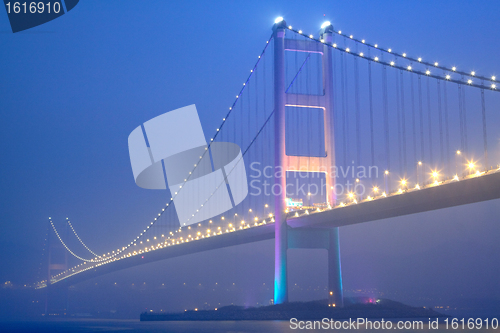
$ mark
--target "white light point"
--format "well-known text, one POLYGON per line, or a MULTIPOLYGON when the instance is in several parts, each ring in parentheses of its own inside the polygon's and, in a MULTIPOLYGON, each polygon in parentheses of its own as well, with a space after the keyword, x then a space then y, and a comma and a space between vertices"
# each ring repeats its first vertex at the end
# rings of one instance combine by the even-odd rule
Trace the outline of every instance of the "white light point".
POLYGON ((331 25, 331 22, 329 21, 325 21, 321 26, 322 29, 326 28, 326 27, 331 25))

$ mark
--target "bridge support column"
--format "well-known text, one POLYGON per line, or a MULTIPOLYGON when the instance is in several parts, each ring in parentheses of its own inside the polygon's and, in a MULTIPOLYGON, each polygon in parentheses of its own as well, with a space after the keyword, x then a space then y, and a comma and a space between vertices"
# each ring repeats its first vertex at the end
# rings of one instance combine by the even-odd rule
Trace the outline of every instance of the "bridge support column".
POLYGON ((337 227, 329 230, 328 258, 328 299, 329 303, 337 307, 343 307, 343 290, 342 285, 341 262, 340 255, 339 232, 339 228, 337 227))
MULTIPOLYGON (((301 164, 301 156, 286 156, 285 131, 285 106, 299 106, 309 108, 319 108, 323 109, 325 137, 325 156, 314 157, 317 163, 317 169, 309 169, 311 156, 307 158, 307 167, 309 172, 326 172, 326 201, 330 207, 335 205, 334 189, 335 179, 332 173, 332 167, 335 163, 333 125, 333 84, 332 49, 327 45, 309 41, 299 41, 285 40, 286 22, 282 20, 276 22, 273 28, 274 52, 274 125, 275 153, 274 157, 275 177, 273 188, 273 193, 279 190, 279 194, 275 196, 274 207, 275 231, 275 270, 274 303, 279 304, 288 302, 287 255, 287 251, 289 247, 289 230, 286 219, 286 172, 292 162, 301 164), (301 103, 287 104, 287 96, 285 84, 285 50, 322 53, 323 81, 323 95, 318 97, 318 103, 313 105, 308 101, 301 103), (297 48, 300 43, 301 47, 297 48)), ((310 232, 300 236, 301 242, 307 239, 313 241, 312 245, 308 243, 307 248, 326 248, 329 252, 329 293, 331 297, 330 304, 334 303, 338 306, 342 306, 342 284, 340 268, 340 257, 338 239, 338 227, 329 234, 327 230, 320 231, 321 235, 326 235, 328 242, 321 247, 314 247, 314 241, 310 236, 310 232)), ((333 25, 324 26, 321 32, 321 38, 328 44, 332 43, 333 25)), ((297 101, 300 94, 295 95, 297 101)))
POLYGON ((274 304, 280 304, 288 302, 287 273, 287 226, 285 210, 286 188, 286 170, 283 170, 285 155, 285 43, 284 39, 285 35, 286 25, 285 21, 281 21, 276 23, 273 28, 274 36, 274 95, 275 103, 274 107, 275 137, 275 152, 274 161, 275 171, 274 192, 279 190, 279 194, 275 196, 274 207, 275 231, 275 271, 274 304))
MULTIPOLYGON (((50 231, 51 225, 49 220, 48 229, 49 229, 47 242, 48 246, 47 267, 47 283, 45 305, 45 316, 52 312, 62 313, 66 313, 67 307, 68 292, 66 288, 61 289, 51 285, 51 278, 58 273, 68 270, 68 252, 58 240, 54 238, 54 237, 50 231)), ((66 224, 65 232, 67 239, 68 233, 68 228, 66 224)))
POLYGON ((326 249, 328 254, 328 304, 337 307, 343 307, 343 298, 342 281, 340 257, 339 236, 339 227, 329 229, 315 228, 290 228, 288 231, 288 247, 291 249, 326 249))

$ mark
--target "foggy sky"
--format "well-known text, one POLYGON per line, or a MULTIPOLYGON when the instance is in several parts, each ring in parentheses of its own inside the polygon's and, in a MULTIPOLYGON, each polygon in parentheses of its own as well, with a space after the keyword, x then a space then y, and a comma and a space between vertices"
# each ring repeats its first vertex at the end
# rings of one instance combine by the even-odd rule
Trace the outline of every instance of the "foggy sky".
MULTIPOLYGON (((6 13, 0 10, 0 115, 1 189, 0 282, 31 283, 36 281, 48 216, 61 221, 68 217, 89 247, 104 252, 120 247, 134 237, 167 201, 167 192, 144 190, 135 185, 130 166, 127 143, 128 135, 137 125, 162 113, 191 104, 196 104, 206 136, 210 135, 225 114, 270 34, 275 17, 282 16, 294 27, 316 35, 322 22, 329 19, 335 28, 395 50, 479 73, 500 77, 498 16, 500 7, 496 2, 446 1, 394 1, 242 2, 183 2, 153 1, 141 2, 83 1, 67 15, 25 32, 11 34, 6 13)), ((397 293, 392 299, 412 302, 412 293, 432 297, 499 298, 500 248, 499 200, 341 228, 340 235, 345 290, 374 288, 397 293)), ((105 279, 131 283, 129 275, 138 282, 179 284, 186 280, 192 283, 213 284, 219 280, 229 284, 234 280, 242 284, 235 300, 246 300, 245 288, 273 282, 273 240, 234 248, 222 249, 114 273, 105 279)), ((326 252, 293 249, 290 253, 290 284, 326 286, 326 252)), ((191 290, 175 294, 189 306, 198 302, 198 294, 191 290)), ((491 151, 499 151, 500 134, 492 133, 491 151)), ((291 290, 290 300, 308 299, 308 294, 291 290)), ((487 112, 498 112, 499 105, 489 108, 487 112)))

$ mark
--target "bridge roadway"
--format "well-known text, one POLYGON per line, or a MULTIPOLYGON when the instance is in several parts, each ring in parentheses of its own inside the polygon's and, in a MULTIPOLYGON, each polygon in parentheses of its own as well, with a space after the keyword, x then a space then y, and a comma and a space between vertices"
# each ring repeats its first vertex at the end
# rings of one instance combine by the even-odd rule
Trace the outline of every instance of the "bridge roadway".
MULTIPOLYGON (((426 187, 419 190, 409 190, 401 194, 393 194, 389 196, 347 205, 343 207, 302 216, 288 218, 288 225, 292 228, 327 228, 344 226, 423 212, 496 199, 500 198, 500 168, 479 176, 465 179, 459 181, 449 180, 440 185, 426 187)), ((194 253, 270 239, 274 238, 274 223, 227 233, 173 246, 169 246, 105 264, 64 278, 56 282, 53 286, 65 287, 99 276, 135 266, 194 253)))

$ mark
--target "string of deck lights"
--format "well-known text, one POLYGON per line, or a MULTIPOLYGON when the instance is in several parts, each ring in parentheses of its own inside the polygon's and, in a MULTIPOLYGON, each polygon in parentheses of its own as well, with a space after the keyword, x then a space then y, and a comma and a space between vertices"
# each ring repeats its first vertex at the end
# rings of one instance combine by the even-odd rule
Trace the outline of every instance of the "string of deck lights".
MULTIPOLYGON (((202 239, 223 234, 220 225, 217 232, 211 232, 209 228, 206 235, 198 231, 195 238, 190 235, 185 239, 182 237, 175 239, 167 240, 154 246, 146 247, 142 250, 131 252, 118 258, 109 259, 103 262, 97 263, 91 263, 91 266, 79 269, 81 271, 74 271, 84 264, 78 265, 59 274, 52 278, 56 281, 60 281, 74 275, 93 268, 119 260, 167 247, 202 239), (65 275, 59 279, 56 278, 62 275, 65 275), (69 271, 71 273, 66 275, 69 271)), ((385 191, 378 195, 380 189, 375 185, 372 190, 375 196, 368 195, 366 199, 359 200, 359 203, 375 200, 405 193, 411 191, 437 186, 460 180, 457 174, 451 178, 445 180, 439 181, 439 173, 433 170, 430 174, 434 181, 426 185, 419 186, 418 182, 414 188, 409 188, 409 182, 405 179, 400 179, 401 186, 398 190, 388 194, 385 191)), ((477 167, 473 161, 469 161, 466 165, 470 173, 462 178, 465 179, 478 177, 491 172, 500 172, 500 166, 495 170, 471 172, 477 167)), ((328 209, 335 209, 349 206, 352 204, 358 204, 356 197, 351 191, 348 195, 351 202, 342 202, 333 208, 329 206, 328 209)), ((253 225, 247 224, 240 226, 240 230, 246 229, 266 224, 265 220, 261 223, 256 223, 253 225)), ((319 207, 315 210, 309 211, 309 209, 304 210, 302 215, 308 215, 322 211, 319 207)), ((239 230, 230 223, 229 228, 225 230, 225 234, 239 230)), ((300 217, 301 215, 297 210, 294 214, 287 214, 291 217, 300 217)), ((385 175, 389 174, 387 169, 385 175)), ((44 280, 39 283, 43 285, 44 280)))
MULTIPOLYGON (((448 81, 460 84, 466 84, 477 88, 497 91, 496 76, 492 76, 489 78, 483 76, 477 75, 475 71, 471 71, 470 73, 460 71, 454 66, 450 68, 442 66, 437 62, 432 63, 424 61, 421 57, 417 58, 410 57, 405 53, 400 54, 394 51, 390 48, 386 49, 379 47, 378 44, 372 44, 368 43, 364 40, 359 40, 350 35, 342 34, 341 30, 337 31, 333 30, 334 33, 349 39, 357 43, 365 45, 372 48, 395 56, 407 60, 420 63, 429 66, 446 71, 462 75, 479 79, 482 81, 492 81, 491 85, 487 86, 474 84, 472 79, 461 81, 451 79, 451 75, 447 74, 443 77, 431 74, 430 70, 428 68, 425 72, 413 70, 411 64, 405 67, 396 65, 394 61, 388 62, 382 61, 376 56, 372 58, 365 57, 364 52, 354 53, 347 47, 343 48, 334 43, 330 44, 326 44, 324 40, 318 39, 312 35, 308 35, 299 30, 292 29, 292 26, 288 26, 287 29, 317 42, 322 43, 346 53, 375 62, 409 72, 412 72, 419 75, 429 76, 436 79, 448 81)), ((321 28, 324 28, 332 24, 328 20, 322 24, 321 28)), ((282 22, 283 18, 277 18, 275 22, 276 23, 282 22)))
MULTIPOLYGON (((98 263, 94 262, 88 267, 82 268, 78 271, 74 271, 84 264, 80 264, 54 276, 53 279, 57 282, 84 271, 110 263, 119 260, 157 250, 163 248, 206 238, 223 234, 220 225, 217 232, 212 232, 209 228, 206 235, 198 231, 195 238, 190 235, 185 239, 182 237, 175 239, 167 240, 154 246, 146 247, 142 250, 131 252, 118 258, 109 259, 103 262, 98 263), (62 275, 65 275, 59 279, 56 278, 62 275)), ((418 182, 414 188, 409 188, 409 182, 405 179, 400 179, 401 186, 398 190, 388 194, 385 191, 378 195, 380 189, 376 185, 372 189, 374 196, 369 195, 358 202, 354 193, 350 192, 348 196, 351 202, 341 202, 335 207, 328 207, 328 210, 346 207, 355 204, 379 199, 401 194, 411 191, 437 186, 460 180, 457 174, 451 178, 439 181, 439 173, 434 169, 430 174, 434 181, 426 185, 419 186, 418 182)), ((494 170, 486 171, 480 171, 472 172, 477 167, 473 161, 468 161, 467 167, 470 173, 462 178, 465 179, 481 176, 491 172, 500 172, 500 167, 494 170)), ((262 223, 248 224, 239 227, 239 231, 242 230, 266 224, 265 219, 262 223)), ((302 215, 309 215, 326 210, 318 209, 309 211, 309 209, 304 210, 302 215)), ((233 232, 238 230, 230 222, 229 228, 225 230, 225 233, 233 232)), ((288 217, 300 217, 299 211, 288 213, 288 217)), ((39 283, 43 285, 45 280, 39 283)), ((387 169, 385 175, 389 174, 387 169)))

